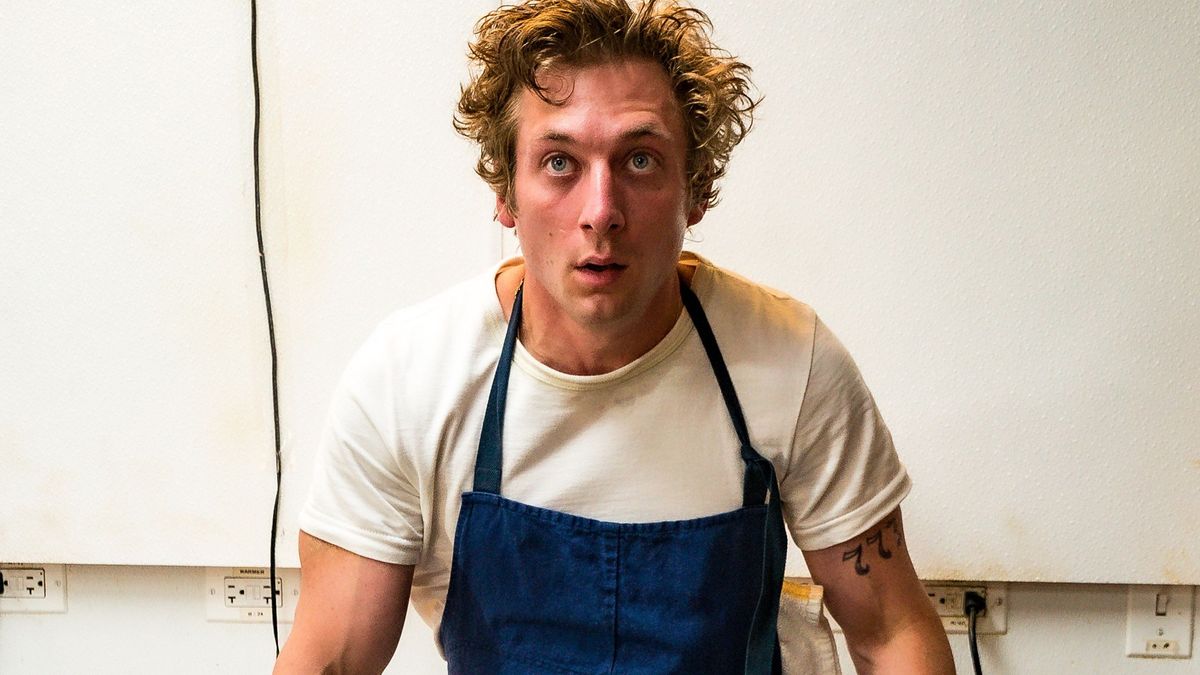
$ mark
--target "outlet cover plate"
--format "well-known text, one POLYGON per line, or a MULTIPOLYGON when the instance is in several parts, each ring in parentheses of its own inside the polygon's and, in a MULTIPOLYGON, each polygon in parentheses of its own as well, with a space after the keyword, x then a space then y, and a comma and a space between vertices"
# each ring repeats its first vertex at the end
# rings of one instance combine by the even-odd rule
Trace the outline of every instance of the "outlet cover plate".
POLYGON ((1187 658, 1191 657, 1194 616, 1195 586, 1164 586, 1130 585, 1128 589, 1127 616, 1126 655, 1133 657, 1160 658, 1187 658))
MULTIPOLYGON (((206 569, 205 600, 207 621, 217 622, 271 623, 272 618, 271 608, 265 592, 269 568, 243 567, 238 568, 210 567, 206 569), (257 590, 259 595, 247 601, 243 590, 252 593, 257 590), (230 592, 237 594, 234 600, 230 600, 230 592)), ((300 591, 300 570, 291 568, 276 568, 276 578, 279 591, 278 619, 280 623, 294 623, 295 610, 300 591)))
POLYGON ((978 617, 976 625, 976 635, 1002 635, 1007 633, 1007 583, 959 582, 942 582, 928 581, 923 584, 947 634, 965 634, 969 632, 969 622, 963 611, 964 596, 967 591, 974 591, 984 596, 986 603, 986 611, 978 617))
POLYGON ((0 567, 0 571, 6 583, 4 593, 0 595, 0 613, 62 613, 66 611, 66 581, 65 564, 17 563, 2 563, 0 567), (19 592, 28 578, 37 589, 31 594, 23 594, 19 592))

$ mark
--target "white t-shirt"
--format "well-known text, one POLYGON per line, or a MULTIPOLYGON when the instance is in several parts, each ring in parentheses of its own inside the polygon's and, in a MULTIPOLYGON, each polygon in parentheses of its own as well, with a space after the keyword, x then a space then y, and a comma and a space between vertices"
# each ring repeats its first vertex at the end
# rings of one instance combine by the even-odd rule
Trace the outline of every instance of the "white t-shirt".
MULTIPOLYGON (((300 527, 309 534, 363 556, 387 562, 415 565, 411 601, 435 632, 444 607, 461 493, 472 490, 475 459, 486 402, 507 326, 494 287, 495 275, 512 260, 422 303, 396 312, 386 318, 353 356, 337 388, 321 443, 311 495, 300 517, 300 527)), ((596 519, 628 523, 697 518, 740 508, 745 464, 715 377, 686 310, 667 336, 639 359, 615 371, 595 376, 564 375, 535 360, 518 342, 509 386, 504 430, 502 496, 520 502, 596 519)), ((808 550, 825 548, 855 537, 897 507, 911 486, 872 398, 850 356, 806 304, 746 280, 685 251, 681 260, 696 267, 691 286, 703 305, 737 390, 754 448, 776 466, 785 520, 798 547, 808 550)))

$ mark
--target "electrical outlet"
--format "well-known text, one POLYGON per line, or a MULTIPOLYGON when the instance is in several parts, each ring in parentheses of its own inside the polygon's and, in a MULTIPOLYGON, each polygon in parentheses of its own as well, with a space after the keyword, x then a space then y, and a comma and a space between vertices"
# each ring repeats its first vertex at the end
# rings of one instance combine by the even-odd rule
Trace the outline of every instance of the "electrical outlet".
POLYGON ((1130 585, 1127 594, 1127 617, 1126 656, 1185 658, 1190 657, 1193 627, 1195 586, 1140 586, 1130 585))
POLYGON ((45 570, 40 568, 10 568, 6 570, 0 570, 0 597, 31 599, 45 598, 46 594, 45 583, 45 570))
POLYGON ((1179 643, 1172 640, 1160 640, 1146 640, 1145 655, 1152 656, 1179 656, 1179 643))
POLYGON ((242 622, 261 622, 270 623, 272 619, 272 597, 276 601, 278 620, 282 623, 293 623, 300 590, 300 569, 277 569, 273 585, 268 579, 269 572, 268 568, 206 568, 206 614, 209 621, 242 622))
MULTIPOLYGON (((224 606, 236 608, 248 607, 259 608, 271 606, 271 586, 266 578, 254 577, 227 577, 223 578, 225 590, 223 596, 224 606)), ((280 578, 275 578, 273 594, 277 600, 281 597, 282 582, 280 578)))
POLYGON ((0 613, 50 613, 65 612, 65 565, 4 563, 0 565, 0 613))
POLYGON ((987 608, 977 617, 976 630, 978 635, 990 635, 1007 634, 1007 607, 1006 598, 1007 584, 1001 583, 984 584, 964 582, 924 582, 927 594, 948 634, 965 633, 969 632, 969 621, 964 612, 964 598, 967 591, 974 591, 985 598, 987 608))

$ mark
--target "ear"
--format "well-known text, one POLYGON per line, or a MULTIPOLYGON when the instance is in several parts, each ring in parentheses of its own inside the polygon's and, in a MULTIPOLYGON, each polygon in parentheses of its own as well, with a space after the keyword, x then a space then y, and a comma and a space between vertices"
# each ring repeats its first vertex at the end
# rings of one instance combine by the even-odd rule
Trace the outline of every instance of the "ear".
POLYGON ((687 226, 690 227, 698 223, 702 219, 705 214, 708 206, 703 202, 699 202, 690 209, 687 214, 687 226))
POLYGON ((509 209, 503 196, 496 194, 496 218, 504 227, 511 228, 515 227, 515 217, 509 209))

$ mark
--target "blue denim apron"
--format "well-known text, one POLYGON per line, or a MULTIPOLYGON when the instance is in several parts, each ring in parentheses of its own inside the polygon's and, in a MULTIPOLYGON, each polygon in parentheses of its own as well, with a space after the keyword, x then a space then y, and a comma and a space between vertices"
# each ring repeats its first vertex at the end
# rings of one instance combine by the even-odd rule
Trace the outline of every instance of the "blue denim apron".
POLYGON ((741 445, 740 453, 745 465, 742 507, 727 513, 687 520, 630 524, 600 521, 515 502, 500 496, 504 412, 509 373, 521 318, 521 291, 517 293, 488 403, 476 461, 473 491, 462 494, 448 593, 439 637, 450 675, 479 675, 548 673, 644 673, 767 674, 780 672, 776 623, 786 550, 778 486, 772 464, 753 449, 730 376, 698 298, 681 280, 681 295, 711 364, 741 445))

